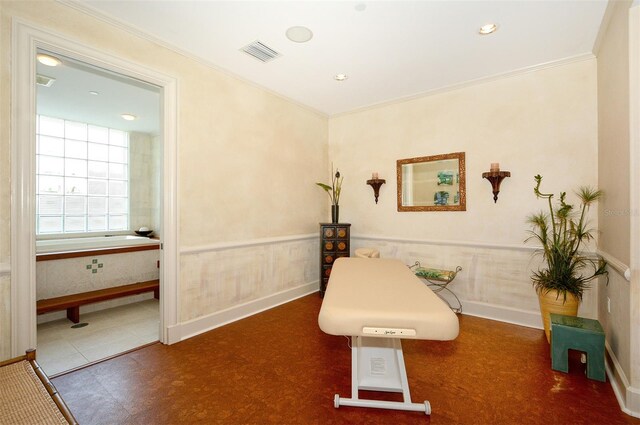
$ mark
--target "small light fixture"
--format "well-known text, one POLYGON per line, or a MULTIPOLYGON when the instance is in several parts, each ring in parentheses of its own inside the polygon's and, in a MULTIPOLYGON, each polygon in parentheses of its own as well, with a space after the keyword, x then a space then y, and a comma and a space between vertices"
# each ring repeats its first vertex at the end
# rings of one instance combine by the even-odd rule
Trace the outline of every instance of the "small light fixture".
POLYGON ((372 177, 371 179, 366 181, 366 184, 371 186, 373 188, 375 201, 376 205, 378 203, 379 193, 380 187, 387 182, 383 179, 379 179, 379 174, 378 172, 374 172, 372 173, 372 177))
POLYGON ((491 163, 489 172, 482 173, 482 177, 486 179, 491 183, 493 195, 494 203, 497 203, 498 195, 500 191, 500 186, 502 181, 506 178, 511 176, 511 173, 507 171, 501 171, 499 163, 491 163))
POLYGON ((287 38, 293 42, 302 43, 307 42, 313 37, 313 33, 309 28, 302 26, 294 26, 287 29, 286 34, 287 38))
POLYGON ((137 119, 137 116, 133 115, 134 114, 130 114, 124 113, 126 114, 121 114, 121 117, 126 120, 128 121, 132 121, 137 119))
POLYGON ((95 91, 89 91, 88 93, 94 96, 98 96, 99 94, 99 92, 95 91))
POLYGON ((493 23, 489 23, 480 27, 479 32, 480 35, 486 35, 494 33, 498 28, 497 24, 493 23))
POLYGON ((349 78, 348 77, 346 74, 336 74, 334 77, 335 80, 338 81, 344 81, 349 78))
POLYGON ((56 57, 47 54, 39 53, 35 56, 39 62, 44 65, 53 67, 61 65, 62 61, 56 57))

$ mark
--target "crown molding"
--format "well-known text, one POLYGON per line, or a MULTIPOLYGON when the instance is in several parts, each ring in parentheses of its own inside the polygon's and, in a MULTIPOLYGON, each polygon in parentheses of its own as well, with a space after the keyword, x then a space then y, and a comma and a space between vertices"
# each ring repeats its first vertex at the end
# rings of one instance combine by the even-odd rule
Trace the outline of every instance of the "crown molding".
POLYGON ((557 60, 531 66, 525 67, 510 71, 496 74, 442 87, 390 100, 372 104, 367 106, 336 114, 330 116, 330 118, 335 118, 352 114, 360 113, 365 111, 393 105, 436 95, 466 88, 480 85, 500 80, 519 76, 548 69, 564 66, 571 64, 595 59, 595 55, 590 52, 581 54, 557 60))

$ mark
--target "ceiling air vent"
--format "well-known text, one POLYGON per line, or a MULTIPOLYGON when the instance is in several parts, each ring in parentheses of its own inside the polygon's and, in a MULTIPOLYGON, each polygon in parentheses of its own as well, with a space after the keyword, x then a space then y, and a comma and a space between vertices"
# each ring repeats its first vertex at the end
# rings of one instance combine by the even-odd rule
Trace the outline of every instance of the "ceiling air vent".
POLYGON ((242 51, 263 62, 268 62, 280 56, 280 53, 267 46, 259 41, 256 41, 240 49, 242 51))
POLYGON ((49 87, 55 82, 55 78, 49 77, 40 74, 36 74, 36 81, 37 85, 40 85, 45 87, 49 87))

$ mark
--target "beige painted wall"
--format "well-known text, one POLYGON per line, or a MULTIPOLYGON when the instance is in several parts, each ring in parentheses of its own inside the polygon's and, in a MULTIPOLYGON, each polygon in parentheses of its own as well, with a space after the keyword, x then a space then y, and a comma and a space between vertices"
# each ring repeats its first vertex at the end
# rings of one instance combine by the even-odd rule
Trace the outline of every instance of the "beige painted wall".
MULTIPOLYGON (((630 265, 630 167, 629 160, 630 150, 629 97, 629 31, 628 12, 631 1, 612 2, 612 14, 598 52, 597 64, 598 70, 598 98, 599 176, 600 188, 605 191, 605 199, 600 205, 599 212, 600 226, 602 233, 599 247, 627 265, 630 265)), ((599 319, 605 330, 608 342, 627 377, 630 377, 630 284, 611 269, 612 276, 608 285, 600 284, 599 319), (607 312, 607 297, 611 304, 611 312, 607 312)))
MULTIPOLYGON (((9 122, 10 118, 10 100, 8 94, 11 90, 9 73, 10 63, 7 50, 10 42, 10 26, 5 19, 1 19, 0 24, 0 296, 2 300, 0 304, 0 359, 6 359, 11 355, 10 337, 11 321, 10 300, 10 277, 9 273, 10 263, 10 201, 11 197, 10 176, 10 148, 9 144, 10 132, 9 122)), ((4 2, 0 2, 0 18, 4 15, 4 2)))
POLYGON ((596 60, 586 60, 580 62, 516 76, 427 97, 383 106, 332 118, 329 122, 329 152, 331 160, 345 176, 341 198, 341 215, 345 221, 353 223, 353 234, 380 235, 419 239, 444 240, 522 245, 526 235, 525 217, 546 206, 533 195, 534 175, 542 174, 544 191, 571 191, 579 185, 597 185, 596 60), (467 212, 397 212, 396 197, 396 159, 466 151, 467 212), (494 162, 499 162, 503 170, 511 171, 512 176, 503 181, 498 201, 494 204, 490 183, 480 176, 494 162), (372 189, 364 183, 375 170, 388 182, 382 186, 378 205, 374 203, 372 189))
POLYGON ((599 214, 602 233, 599 247, 627 265, 630 260, 630 245, 629 160, 629 66, 628 38, 629 34, 628 12, 631 1, 612 2, 614 7, 612 16, 600 46, 597 59, 598 77, 598 91, 599 185, 605 192, 605 197, 599 206, 599 214))
MULTIPOLYGON (((537 266, 529 250, 511 248, 522 247, 527 234, 526 216, 545 207, 545 203, 533 196, 534 174, 544 175, 543 190, 552 192, 567 191, 569 198, 575 200, 572 191, 581 185, 597 185, 597 136, 596 61, 591 59, 416 99, 386 105, 329 119, 329 152, 331 160, 345 176, 341 200, 341 215, 345 222, 351 222, 353 236, 366 236, 367 240, 357 240, 357 244, 378 246, 384 255, 397 257, 410 264, 417 260, 431 267, 452 269, 459 264, 464 268, 452 286, 465 303, 479 313, 487 303, 517 318, 534 318, 537 313, 537 301, 528 273, 537 266), (466 151, 467 212, 398 212, 396 201, 396 159, 466 151), (494 203, 490 183, 480 177, 495 162, 513 175, 502 183, 498 201, 494 203), (388 181, 381 189, 379 203, 375 205, 371 188, 365 184, 373 171, 388 181), (481 244, 494 244, 489 250, 481 244), (402 242, 410 238, 414 243, 402 242)), ((595 291, 589 291, 583 306, 584 316, 596 316, 595 291)), ((592 210, 592 225, 597 226, 597 214, 592 210)))
MULTIPOLYGON (((10 100, 11 77, 10 73, 11 19, 16 17, 96 49, 176 78, 178 82, 179 222, 180 248, 224 242, 310 233, 317 231, 317 223, 328 218, 327 198, 313 183, 328 177, 327 148, 327 120, 324 116, 228 75, 63 5, 50 1, 38 2, 0 2, 0 178, 0 265, 10 263, 10 233, 10 100)), ((6 357, 5 347, 9 345, 8 326, 0 325, 0 355, 6 357)), ((0 321, 9 316, 5 303, 0 305, 0 321)), ((180 306, 189 310, 189 304, 180 306)))

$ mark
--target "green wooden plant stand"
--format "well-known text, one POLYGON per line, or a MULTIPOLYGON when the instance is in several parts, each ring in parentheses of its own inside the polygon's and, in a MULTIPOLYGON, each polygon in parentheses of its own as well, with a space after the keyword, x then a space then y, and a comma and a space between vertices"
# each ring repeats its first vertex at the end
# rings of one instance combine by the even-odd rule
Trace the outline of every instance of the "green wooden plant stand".
POLYGON ((597 320, 556 314, 550 314, 551 322, 551 347, 552 369, 557 371, 568 372, 568 350, 572 349, 585 352, 587 356, 587 378, 605 382, 606 380, 604 361, 604 351, 605 335, 602 327, 597 320))

